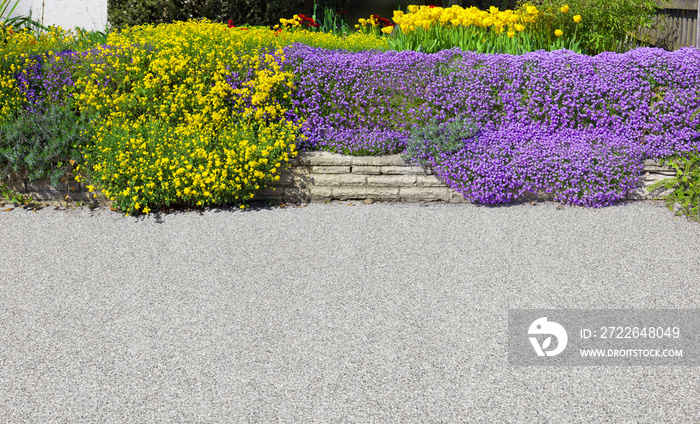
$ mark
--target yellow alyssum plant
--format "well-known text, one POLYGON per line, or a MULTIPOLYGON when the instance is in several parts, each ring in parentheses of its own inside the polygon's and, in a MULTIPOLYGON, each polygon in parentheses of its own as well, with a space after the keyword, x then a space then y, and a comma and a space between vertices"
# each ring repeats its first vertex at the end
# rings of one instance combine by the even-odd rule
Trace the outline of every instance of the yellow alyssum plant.
POLYGON ((282 26, 277 26, 275 31, 270 31, 265 28, 250 28, 262 34, 272 43, 281 46, 289 45, 297 42, 314 47, 319 47, 331 50, 365 51, 368 50, 387 50, 389 47, 385 38, 375 34, 359 32, 353 32, 345 35, 335 34, 327 32, 310 31, 299 26, 296 19, 280 19, 282 26))
POLYGON ((371 34, 364 34, 360 32, 353 32, 344 36, 321 32, 313 32, 303 29, 297 29, 293 31, 289 29, 284 29, 279 34, 277 38, 279 43, 284 46, 298 42, 307 45, 315 47, 319 47, 331 50, 346 50, 356 52, 370 50, 379 50, 384 51, 390 49, 386 38, 371 34))
POLYGON ((285 162, 296 154, 295 145, 298 135, 298 127, 284 119, 284 101, 292 87, 292 75, 281 68, 284 58, 281 50, 258 31, 236 29, 206 21, 192 21, 130 28, 110 35, 106 47, 97 47, 85 63, 82 75, 75 84, 75 100, 80 111, 93 117, 90 148, 86 148, 84 172, 90 179, 90 190, 100 190, 121 210, 127 213, 149 212, 153 209, 175 204, 206 205, 234 202, 243 204, 252 198, 254 191, 278 177, 278 172, 285 162))
POLYGON ((98 127, 94 145, 84 153, 92 182, 88 187, 91 191, 98 190, 113 201, 113 205, 127 214, 148 213, 152 210, 171 205, 207 205, 233 203, 244 205, 253 198, 254 192, 269 183, 279 179, 278 171, 296 152, 294 144, 298 128, 284 119, 263 124, 255 121, 229 121, 215 132, 203 131, 191 126, 172 124, 158 120, 147 123, 125 122, 116 126, 102 125, 98 127))

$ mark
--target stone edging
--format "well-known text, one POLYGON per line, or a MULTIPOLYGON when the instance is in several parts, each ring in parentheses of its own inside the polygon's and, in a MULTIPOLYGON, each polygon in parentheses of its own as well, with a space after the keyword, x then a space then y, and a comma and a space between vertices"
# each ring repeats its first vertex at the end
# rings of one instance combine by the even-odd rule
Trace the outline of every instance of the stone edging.
MULTIPOLYGON (((280 180, 271 186, 256 193, 255 200, 274 200, 291 203, 301 203, 334 200, 366 200, 405 202, 440 201, 451 203, 465 203, 465 199, 435 176, 431 169, 413 165, 403 159, 401 155, 371 156, 349 156, 323 152, 299 153, 280 174, 280 180)), ((32 196, 38 202, 54 203, 67 201, 106 205, 111 203, 108 199, 88 192, 84 183, 78 183, 72 175, 55 186, 46 181, 27 182, 26 173, 12 174, 9 181, 5 181, 9 188, 21 194, 32 196)), ((646 190, 649 186, 662 179, 675 176, 675 170, 669 166, 661 166, 658 161, 647 160, 637 188, 628 194, 626 199, 639 200, 664 197, 665 193, 657 193, 653 196, 646 190)), ((533 194, 533 198, 546 198, 533 194)))
MULTIPOLYGON (((441 201, 451 203, 462 203, 466 202, 463 196, 456 192, 435 176, 430 168, 416 166, 404 160, 401 155, 371 156, 354 157, 324 152, 303 153, 296 159, 290 161, 290 167, 282 173, 280 181, 268 189, 261 190, 258 198, 266 198, 295 203, 334 200, 357 200, 368 199, 384 201, 414 202, 421 201, 441 201)), ((658 161, 646 160, 643 173, 638 183, 638 187, 627 195, 628 200, 639 200, 664 197, 665 192, 652 194, 646 189, 657 181, 677 175, 675 170, 667 165, 661 166, 658 161)), ((547 196, 533 194, 530 198, 546 200, 547 196)))

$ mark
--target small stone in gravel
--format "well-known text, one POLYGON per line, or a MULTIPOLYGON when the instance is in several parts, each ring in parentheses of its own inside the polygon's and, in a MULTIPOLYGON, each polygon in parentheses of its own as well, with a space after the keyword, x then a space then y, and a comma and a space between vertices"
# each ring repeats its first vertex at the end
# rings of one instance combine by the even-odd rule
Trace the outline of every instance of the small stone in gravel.
POLYGON ((373 200, 374 199, 368 198, 364 200, 363 203, 367 204, 371 204, 375 201, 373 200))

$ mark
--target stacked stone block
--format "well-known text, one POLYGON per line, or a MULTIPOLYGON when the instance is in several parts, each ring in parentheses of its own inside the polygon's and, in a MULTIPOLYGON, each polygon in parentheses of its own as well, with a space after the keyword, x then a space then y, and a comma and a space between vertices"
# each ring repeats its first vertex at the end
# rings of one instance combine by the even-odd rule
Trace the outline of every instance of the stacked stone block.
POLYGON ((271 188, 259 193, 260 196, 291 202, 310 202, 332 200, 360 200, 369 199, 381 201, 428 201, 465 202, 465 199, 438 179, 429 168, 415 166, 402 159, 400 155, 354 157, 324 152, 315 152, 301 155, 291 163, 290 167, 283 172, 281 180, 271 188))

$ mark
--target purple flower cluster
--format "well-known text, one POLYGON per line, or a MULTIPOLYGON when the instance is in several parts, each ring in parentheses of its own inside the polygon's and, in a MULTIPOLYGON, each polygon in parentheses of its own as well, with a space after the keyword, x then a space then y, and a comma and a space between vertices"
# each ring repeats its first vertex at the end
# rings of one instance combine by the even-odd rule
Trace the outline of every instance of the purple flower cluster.
POLYGON ((626 133, 635 142, 644 145, 647 157, 664 157, 676 152, 688 151, 697 140, 700 124, 700 50, 692 48, 669 52, 660 49, 640 48, 623 54, 605 53, 592 57, 565 51, 546 52, 540 51, 520 56, 500 55, 482 55, 470 52, 454 52, 443 77, 434 80, 424 94, 426 102, 419 112, 420 120, 435 117, 448 118, 460 113, 471 117, 486 129, 525 126, 535 123, 552 131, 562 128, 582 129, 605 128, 614 133, 626 133))
POLYGON ((21 71, 16 74, 19 90, 25 97, 27 101, 26 109, 33 113, 42 113, 50 105, 66 106, 66 100, 70 96, 67 91, 74 83, 70 63, 77 60, 75 52, 67 50, 51 56, 45 54, 30 56, 26 61, 21 71))
POLYGON ((423 92, 439 74, 440 64, 446 60, 439 55, 428 55, 415 52, 385 52, 370 51, 355 53, 328 50, 296 44, 285 49, 286 65, 295 75, 296 88, 291 99, 289 119, 304 121, 303 132, 308 139, 304 148, 321 149, 350 154, 377 154, 401 152, 409 135, 410 124, 415 123, 424 102, 423 92))
POLYGON ((509 128, 481 132, 478 137, 468 140, 462 150, 452 154, 442 153, 427 160, 436 173, 452 187, 469 199, 482 203, 502 203, 514 201, 528 193, 551 193, 555 200, 573 204, 596 207, 609 205, 622 198, 629 189, 633 188, 643 167, 644 152, 641 146, 632 142, 628 137, 619 135, 604 129, 587 130, 563 129, 552 132, 535 124, 528 127, 509 128))
POLYGON ((605 53, 592 57, 565 51, 531 53, 520 56, 479 54, 455 49, 432 54, 412 52, 340 52, 295 45, 286 49, 287 65, 297 77, 297 88, 292 97, 290 118, 304 122, 303 130, 309 141, 302 148, 331 150, 344 153, 381 154, 401 151, 410 137, 412 126, 432 121, 443 122, 458 118, 471 118, 481 129, 478 137, 465 141, 465 147, 457 153, 443 153, 428 160, 448 184, 474 201, 492 203, 513 201, 529 191, 552 192, 560 201, 589 206, 605 206, 621 198, 637 182, 644 158, 656 158, 689 151, 698 145, 700 124, 700 50, 688 48, 673 52, 648 48, 637 49, 623 54, 605 53))

